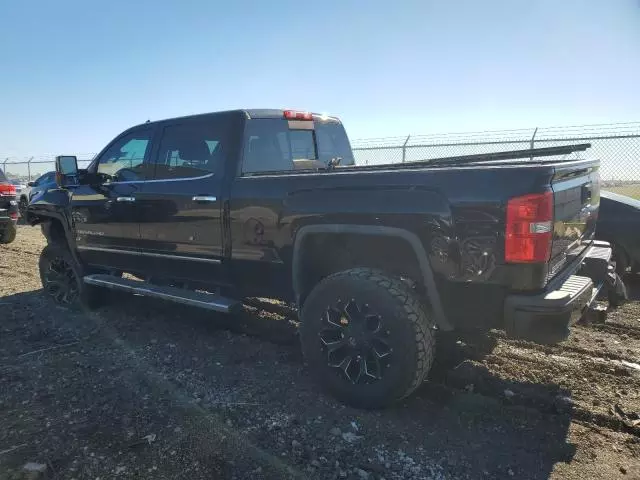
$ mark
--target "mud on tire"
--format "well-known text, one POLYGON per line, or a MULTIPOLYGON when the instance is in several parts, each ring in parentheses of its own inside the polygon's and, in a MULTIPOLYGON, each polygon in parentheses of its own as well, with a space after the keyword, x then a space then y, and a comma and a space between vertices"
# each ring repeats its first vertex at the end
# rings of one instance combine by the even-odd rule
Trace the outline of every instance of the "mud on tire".
POLYGON ((433 324, 417 294, 403 281, 386 275, 382 272, 366 268, 356 268, 334 274, 321 281, 309 295, 302 309, 300 333, 303 351, 312 375, 334 396, 349 405, 365 408, 377 408, 389 405, 408 396, 423 382, 431 367, 435 352, 435 332, 433 324))

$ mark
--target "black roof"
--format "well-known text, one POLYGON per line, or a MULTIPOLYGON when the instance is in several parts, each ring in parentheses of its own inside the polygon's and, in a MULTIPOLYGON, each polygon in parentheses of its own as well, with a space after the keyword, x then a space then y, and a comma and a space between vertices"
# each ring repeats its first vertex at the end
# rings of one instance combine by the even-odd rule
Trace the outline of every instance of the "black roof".
MULTIPOLYGON (((233 110, 210 112, 199 114, 162 119, 154 121, 149 121, 131 128, 137 127, 141 125, 151 125, 159 123, 170 122, 178 120, 188 120, 200 118, 208 116, 219 115, 240 115, 244 116, 248 119, 265 118, 283 118, 285 109, 237 109, 233 110)), ((322 117, 322 114, 313 113, 314 116, 322 117)), ((340 121, 335 117, 328 117, 335 121, 340 121)))

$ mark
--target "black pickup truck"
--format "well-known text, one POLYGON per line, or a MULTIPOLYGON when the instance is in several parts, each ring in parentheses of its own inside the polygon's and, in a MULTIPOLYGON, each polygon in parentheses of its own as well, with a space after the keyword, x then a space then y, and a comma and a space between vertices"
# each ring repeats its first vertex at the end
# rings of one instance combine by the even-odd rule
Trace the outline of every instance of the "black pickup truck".
POLYGON ((356 166, 345 130, 337 118, 287 110, 236 110, 151 122, 136 126, 119 135, 99 153, 86 170, 78 170, 76 157, 57 157, 58 187, 33 198, 28 208, 28 222, 41 225, 48 242, 39 262, 44 289, 59 303, 93 305, 106 297, 104 288, 122 290, 231 314, 248 297, 278 298, 299 306, 301 344, 312 374, 339 399, 356 406, 380 407, 407 396, 425 380, 434 358, 436 333, 503 328, 509 335, 544 342, 561 340, 604 285, 616 299, 625 293, 614 271, 609 244, 593 240, 599 202, 599 161, 556 159, 589 147, 580 145, 438 159, 394 165, 356 166))

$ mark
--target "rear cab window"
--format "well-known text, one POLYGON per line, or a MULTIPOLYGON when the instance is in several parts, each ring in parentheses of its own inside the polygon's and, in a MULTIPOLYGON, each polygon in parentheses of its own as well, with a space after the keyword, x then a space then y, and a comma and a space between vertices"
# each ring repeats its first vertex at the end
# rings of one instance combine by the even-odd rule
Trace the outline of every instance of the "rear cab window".
POLYGON ((313 121, 290 120, 273 118, 260 118, 248 120, 245 129, 242 168, 242 174, 247 175, 274 172, 284 172, 296 170, 324 169, 332 159, 340 158, 340 166, 354 165, 353 154, 343 125, 334 119, 325 119, 315 116, 313 121))
POLYGON ((321 120, 315 121, 315 132, 318 149, 318 158, 326 164, 333 158, 337 157, 341 157, 340 166, 351 166, 355 164, 354 159, 349 140, 343 125, 339 122, 334 120, 321 120))

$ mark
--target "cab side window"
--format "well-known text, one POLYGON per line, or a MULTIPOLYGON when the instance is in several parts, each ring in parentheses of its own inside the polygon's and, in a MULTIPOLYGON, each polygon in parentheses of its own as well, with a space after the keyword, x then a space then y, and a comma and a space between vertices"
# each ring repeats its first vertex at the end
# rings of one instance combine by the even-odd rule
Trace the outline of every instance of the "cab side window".
POLYGON ((194 121, 168 126, 163 129, 162 137, 155 162, 155 179, 165 179, 192 178, 220 172, 225 162, 228 142, 229 124, 223 120, 211 118, 204 120, 194 121))
POLYGON ((148 128, 131 132, 121 137, 106 150, 97 160, 97 172, 104 175, 108 181, 127 181, 144 180, 143 171, 143 164, 148 161, 148 158, 153 130, 148 128))

